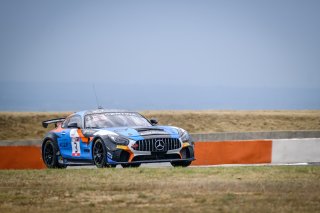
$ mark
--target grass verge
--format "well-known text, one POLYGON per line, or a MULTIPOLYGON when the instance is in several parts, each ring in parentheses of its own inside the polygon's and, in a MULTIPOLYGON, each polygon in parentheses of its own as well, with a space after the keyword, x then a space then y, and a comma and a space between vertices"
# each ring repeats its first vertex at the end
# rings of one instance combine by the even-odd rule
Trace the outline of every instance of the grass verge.
POLYGON ((263 166, 261 167, 224 167, 202 168, 171 168, 101 169, 61 170, 12 170, 0 171, 0 212, 69 212, 185 212, 320 212, 320 166, 263 166))

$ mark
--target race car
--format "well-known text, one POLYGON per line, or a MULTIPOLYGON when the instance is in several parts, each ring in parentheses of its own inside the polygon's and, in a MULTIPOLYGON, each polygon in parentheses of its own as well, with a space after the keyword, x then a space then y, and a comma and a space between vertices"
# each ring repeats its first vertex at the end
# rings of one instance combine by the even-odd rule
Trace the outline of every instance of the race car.
POLYGON ((48 168, 66 168, 67 166, 88 165, 95 164, 98 168, 115 167, 120 164, 123 167, 138 167, 143 163, 149 163, 170 162, 173 167, 180 166, 185 167, 189 166, 194 159, 194 142, 190 135, 184 129, 172 126, 159 126, 156 119, 147 119, 139 113, 130 111, 97 109, 77 112, 72 114, 66 118, 60 118, 43 121, 42 125, 45 129, 50 124, 55 124, 55 128, 47 133, 44 138, 42 144, 42 155, 43 161, 48 168))

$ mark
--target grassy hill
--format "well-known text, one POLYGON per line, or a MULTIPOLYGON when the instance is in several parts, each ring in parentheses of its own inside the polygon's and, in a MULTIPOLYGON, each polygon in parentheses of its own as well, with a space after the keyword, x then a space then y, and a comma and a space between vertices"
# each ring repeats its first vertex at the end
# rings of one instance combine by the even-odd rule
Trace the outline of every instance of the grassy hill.
MULTIPOLYGON (((204 111, 143 111, 142 114, 148 118, 157 118, 162 125, 172 125, 181 127, 192 133, 230 132, 260 131, 285 130, 320 130, 320 110, 286 111, 281 111, 277 110, 271 111, 226 111, 206 110, 204 111)), ((41 127, 41 121, 52 118, 60 117, 64 117, 70 114, 70 112, 64 112, 60 113, 52 112, 0 112, 0 140, 31 139, 41 139, 48 130, 41 127)))

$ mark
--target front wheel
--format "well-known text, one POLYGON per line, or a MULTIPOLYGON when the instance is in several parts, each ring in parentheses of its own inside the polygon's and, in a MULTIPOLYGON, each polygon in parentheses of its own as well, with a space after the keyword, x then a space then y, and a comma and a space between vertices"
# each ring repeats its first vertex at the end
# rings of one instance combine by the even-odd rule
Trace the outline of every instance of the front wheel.
POLYGON ((107 151, 105 146, 102 140, 101 139, 97 139, 94 144, 93 149, 93 160, 95 165, 99 168, 113 168, 117 166, 115 165, 111 165, 106 162, 107 151))
POLYGON ((174 161, 170 163, 172 164, 171 165, 174 167, 186 167, 191 166, 189 165, 193 162, 189 161, 174 161))

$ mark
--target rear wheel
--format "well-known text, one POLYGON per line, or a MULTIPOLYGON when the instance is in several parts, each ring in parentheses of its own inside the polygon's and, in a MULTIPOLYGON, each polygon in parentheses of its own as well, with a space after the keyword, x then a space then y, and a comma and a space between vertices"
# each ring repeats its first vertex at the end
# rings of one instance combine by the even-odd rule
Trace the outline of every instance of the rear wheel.
POLYGON ((191 163, 191 161, 174 161, 170 163, 172 164, 171 165, 174 167, 188 167, 191 163))
POLYGON ((93 149, 93 160, 95 165, 99 168, 112 168, 116 167, 116 165, 112 165, 107 163, 106 161, 107 151, 105 146, 102 140, 101 139, 97 139, 94 144, 93 149))
POLYGON ((42 152, 42 158, 45 164, 48 168, 66 168, 67 166, 58 162, 59 154, 59 149, 57 144, 56 141, 53 141, 49 139, 50 140, 45 141, 42 152))

